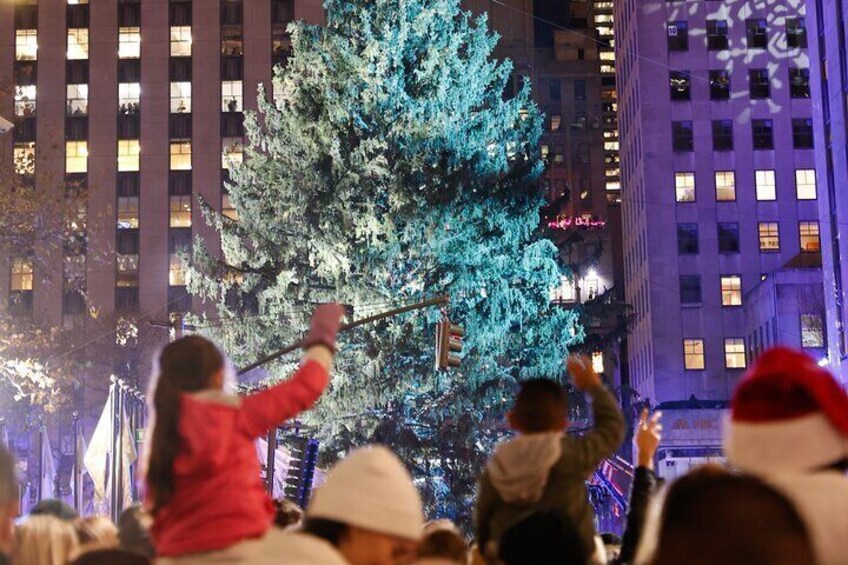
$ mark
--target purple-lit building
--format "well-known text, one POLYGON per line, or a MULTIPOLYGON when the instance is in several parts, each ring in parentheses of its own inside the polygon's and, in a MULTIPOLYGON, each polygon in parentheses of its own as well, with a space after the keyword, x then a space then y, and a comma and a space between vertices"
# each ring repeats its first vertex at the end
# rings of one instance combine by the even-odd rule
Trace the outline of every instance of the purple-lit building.
POLYGON ((819 198, 826 189, 812 148, 823 141, 814 137, 805 8, 803 0, 789 0, 776 4, 743 0, 716 2, 697 0, 623 0, 615 3, 618 99, 621 143, 622 208, 627 302, 635 306, 636 319, 629 341, 628 361, 635 393, 656 403, 683 400, 726 401, 754 354, 766 344, 783 343, 799 347, 823 314, 800 303, 792 332, 776 332, 774 314, 786 308, 764 299, 747 306, 750 296, 769 297, 769 289, 757 289, 786 268, 808 270, 798 284, 820 280, 819 198))
POLYGON ((816 167, 820 181, 819 205, 822 231, 823 272, 830 368, 839 375, 843 382, 848 383, 848 342, 846 338, 846 292, 844 284, 848 281, 848 263, 844 261, 848 243, 839 239, 848 221, 848 131, 848 110, 844 93, 848 87, 848 56, 846 52, 846 10, 844 0, 809 0, 807 4, 810 38, 811 84, 816 150, 816 167))

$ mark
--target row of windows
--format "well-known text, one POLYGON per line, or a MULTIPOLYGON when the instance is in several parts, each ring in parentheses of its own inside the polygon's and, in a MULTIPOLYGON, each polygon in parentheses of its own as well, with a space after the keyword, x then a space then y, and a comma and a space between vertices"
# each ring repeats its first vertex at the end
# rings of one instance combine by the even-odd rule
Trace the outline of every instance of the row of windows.
MULTIPOLYGON (((669 82, 670 96, 673 101, 687 101, 691 99, 692 93, 692 74, 685 70, 676 70, 669 73, 669 82)), ((748 69, 748 86, 750 99, 767 99, 771 97, 771 78, 768 69, 748 69)), ((810 97, 810 78, 809 69, 793 67, 788 69, 788 82, 790 97, 794 99, 804 99, 810 97)), ((708 80, 710 100, 729 100, 731 95, 731 83, 730 72, 726 70, 710 70, 708 80)))
MULTIPOLYGON (((119 27, 118 48, 118 59, 135 59, 140 57, 141 39, 140 27, 119 27)), ((67 29, 67 48, 66 57, 70 60, 84 60, 89 58, 89 28, 84 28, 67 29)), ((36 29, 17 29, 16 34, 16 61, 36 61, 38 54, 38 33, 36 29)), ((192 37, 191 26, 170 26, 170 56, 175 57, 190 57, 192 53, 192 37)))
MULTIPOLYGON (((772 119, 751 119, 752 145, 754 150, 774 150, 774 125, 772 119)), ((673 150, 677 152, 690 152, 695 150, 693 121, 673 121, 672 126, 672 142, 673 150)), ((814 134, 812 118, 795 118, 791 120, 793 149, 812 149, 814 145, 814 134)), ((712 128, 713 150, 718 151, 732 150, 734 147, 733 120, 713 120, 711 124, 712 128)))
MULTIPOLYGON (((717 230, 718 252, 724 254, 737 254, 741 252, 739 224, 734 222, 722 222, 717 224, 717 230)), ((700 254, 699 225, 695 223, 678 223, 677 228, 678 253, 682 255, 700 254)), ((821 251, 819 222, 813 221, 799 221, 798 230, 801 252, 810 253, 817 253, 821 251)), ((758 222, 758 233, 759 251, 764 252, 780 252, 780 231, 778 222, 758 222)))
MULTIPOLYGON (((716 201, 723 202, 731 202, 737 200, 736 177, 735 171, 715 171, 714 176, 714 184, 716 201)), ((774 170, 754 170, 754 176, 756 197, 757 201, 775 201, 777 197, 776 175, 774 170)), ((795 176, 796 198, 800 200, 815 200, 817 196, 816 173, 815 169, 796 169, 795 176)), ((676 172, 675 177, 675 198, 678 203, 690 203, 696 201, 696 185, 694 172, 676 172)))
MULTIPOLYGON (((767 49, 769 40, 768 22, 764 19, 749 19, 745 21, 746 31, 746 48, 751 49, 767 49)), ((706 32, 707 48, 711 50, 725 50, 729 48, 729 26, 727 20, 708 20, 706 32)), ((667 24, 667 46, 669 51, 689 51, 689 26, 687 21, 675 21, 667 24)), ((807 48, 807 40, 806 23, 804 18, 786 18, 785 28, 786 38, 786 44, 788 48, 807 48)))

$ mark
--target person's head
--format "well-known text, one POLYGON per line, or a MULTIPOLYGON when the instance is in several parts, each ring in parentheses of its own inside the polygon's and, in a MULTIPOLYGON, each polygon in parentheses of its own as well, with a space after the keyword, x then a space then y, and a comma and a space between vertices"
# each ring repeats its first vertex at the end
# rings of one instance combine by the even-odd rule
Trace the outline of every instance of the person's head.
POLYGON ((589 553, 579 532, 572 521, 560 513, 551 510, 536 512, 506 531, 499 541, 498 554, 502 562, 506 565, 584 565, 589 557, 589 553))
POLYGON ((55 517, 46 515, 41 515, 30 517, 17 528, 15 547, 13 553, 12 562, 16 565, 66 565, 77 544, 76 534, 72 524, 55 517))
POLYGON ((303 511, 296 503, 284 498, 274 500, 275 513, 274 522, 275 526, 284 529, 299 526, 303 519, 303 511))
POLYGON ((815 562, 813 550, 802 519, 787 499, 771 487, 753 477, 733 474, 717 466, 705 466, 689 473, 672 483, 665 498, 661 513, 657 544, 651 565, 668 565, 684 563, 691 565, 704 565, 718 563, 733 565, 756 563, 766 565, 789 565, 815 562))
POLYGON ((71 521, 78 518, 78 514, 75 509, 63 501, 56 499, 45 499, 40 501, 30 509, 29 515, 34 516, 51 516, 66 521, 71 521))
POLYGON ((394 565, 404 563, 412 558, 422 534, 424 524, 421 500, 408 472, 398 458, 386 448, 375 446, 355 451, 331 469, 323 486, 317 489, 307 510, 303 532, 321 538, 335 546, 351 565, 394 565))
POLYGON ((18 488, 14 460, 10 452, 0 443, 0 555, 5 554, 10 550, 13 532, 13 521, 19 511, 18 488))
POLYGON ((153 395, 153 409, 155 416, 146 474, 147 487, 152 501, 152 512, 156 512, 172 498, 174 488, 172 470, 179 447, 178 430, 180 399, 182 394, 223 387, 225 362, 223 355, 213 343, 203 337, 192 335, 172 342, 163 349, 158 359, 158 369, 153 395))
POLYGON ((69 565, 150 565, 153 559, 136 553, 120 549, 102 549, 86 552, 69 563, 69 565))
POLYGON ((150 535, 149 528, 151 520, 150 516, 143 512, 141 506, 134 506, 125 510, 119 518, 118 525, 118 529, 119 547, 124 550, 138 554, 146 557, 152 559, 156 553, 150 535))
POLYGON ((438 559, 464 565, 468 562, 469 547, 467 542, 458 529, 451 521, 441 520, 426 524, 424 535, 417 549, 417 558, 422 559, 438 559))
POLYGON ((508 416, 510 426, 519 433, 526 434, 560 431, 567 427, 567 415, 568 403, 565 391, 561 385, 551 379, 533 379, 522 382, 514 405, 508 416))
POLYGON ((118 528, 114 525, 110 519, 104 516, 90 516, 73 521, 80 546, 96 546, 101 548, 118 546, 118 528))

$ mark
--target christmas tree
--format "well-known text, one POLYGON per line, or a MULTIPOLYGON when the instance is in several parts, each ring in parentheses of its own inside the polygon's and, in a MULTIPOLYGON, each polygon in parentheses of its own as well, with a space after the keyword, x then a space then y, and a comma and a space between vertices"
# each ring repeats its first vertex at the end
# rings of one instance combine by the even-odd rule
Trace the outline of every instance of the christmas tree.
MULTIPOLYGON (((432 508, 450 517, 466 518, 475 481, 494 439, 503 433, 503 412, 518 380, 530 377, 560 378, 569 345, 583 337, 575 313, 551 304, 550 293, 562 276, 555 245, 541 235, 539 211, 544 202, 537 181, 543 169, 538 147, 543 117, 531 99, 527 81, 512 99, 503 98, 512 64, 491 57, 497 37, 488 31, 486 19, 460 11, 459 0, 327 0, 325 26, 291 24, 292 57, 275 75, 274 102, 260 88, 258 113, 246 115, 245 162, 231 166, 228 194, 236 213, 220 214, 204 202, 207 217, 220 234, 220 251, 196 241, 188 266, 188 290, 216 304, 217 316, 198 323, 241 365, 300 339, 315 303, 336 301, 351 305, 356 319, 398 305, 444 294, 450 295, 449 319, 467 329, 463 366, 448 372, 433 369, 434 325, 443 313, 434 310, 395 318, 345 334, 330 389, 306 420, 321 440, 324 457, 333 458, 354 445, 380 440, 392 446, 413 469, 432 508)), ((285 377, 298 359, 292 356, 266 368, 272 379, 285 377)))

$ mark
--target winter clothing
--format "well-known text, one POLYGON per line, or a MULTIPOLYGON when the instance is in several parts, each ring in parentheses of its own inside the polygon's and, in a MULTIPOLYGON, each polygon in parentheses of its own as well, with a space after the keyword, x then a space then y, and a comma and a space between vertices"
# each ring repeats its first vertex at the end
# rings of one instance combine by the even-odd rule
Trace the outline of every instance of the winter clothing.
POLYGON ((242 398, 211 390, 182 396, 179 419, 180 450, 174 462, 174 496, 156 515, 151 532, 158 556, 172 557, 224 549, 241 541, 261 538, 270 528, 274 515, 274 508, 262 485, 259 464, 256 454, 255 440, 269 429, 293 417, 314 404, 328 384, 328 371, 316 361, 306 361, 292 378, 267 390, 242 398))
POLYGON ((642 534, 646 520, 646 516, 650 499, 656 488, 656 478, 653 471, 646 467, 638 466, 634 471, 634 477, 631 489, 625 528, 621 544, 621 549, 619 555, 614 562, 617 565, 625 565, 634 562, 640 538, 642 534))
POLYGON ((423 534, 424 518, 420 496, 409 473, 399 459, 388 448, 373 446, 354 451, 350 456, 336 464, 330 471, 325 482, 314 494, 306 513, 307 518, 327 519, 375 532, 413 540, 419 540, 423 534))
POLYGON ((560 433, 547 433, 520 435, 499 445, 481 477, 476 508, 476 536, 480 547, 490 552, 490 542, 495 542, 509 529, 538 511, 554 510, 564 516, 564 522, 573 522, 583 541, 587 554, 592 554, 595 549, 593 515, 585 483, 603 459, 612 455, 621 444, 625 433, 625 423, 615 399, 601 384, 587 391, 593 401, 594 429, 579 438, 560 433))
POLYGON ((312 316, 311 321, 310 329, 303 342, 303 348, 307 349, 312 346, 317 345, 324 345, 334 352, 336 351, 336 339, 339 328, 340 321, 345 313, 344 307, 338 304, 323 304, 317 307, 312 316))
MULTIPOLYGON (((297 560, 288 560, 288 550, 285 541, 286 534, 276 528, 272 528, 260 538, 242 541, 231 545, 223 549, 201 553, 197 553, 175 557, 158 558, 155 563, 159 565, 215 565, 239 563, 254 565, 275 565, 281 563, 299 563, 297 560)), ((330 561, 326 563, 333 564, 337 562, 330 561)))
POLYGON ((337 549, 325 540, 308 534, 297 532, 284 533, 275 545, 278 557, 278 563, 284 563, 288 565, 347 565, 347 561, 337 549))

